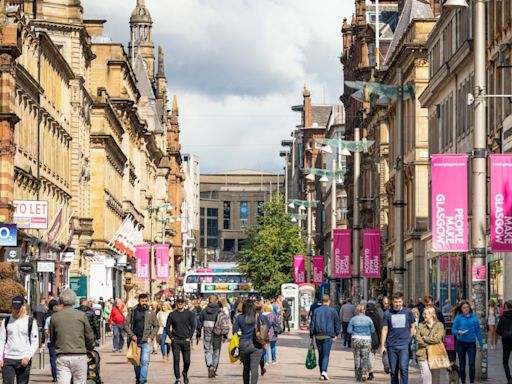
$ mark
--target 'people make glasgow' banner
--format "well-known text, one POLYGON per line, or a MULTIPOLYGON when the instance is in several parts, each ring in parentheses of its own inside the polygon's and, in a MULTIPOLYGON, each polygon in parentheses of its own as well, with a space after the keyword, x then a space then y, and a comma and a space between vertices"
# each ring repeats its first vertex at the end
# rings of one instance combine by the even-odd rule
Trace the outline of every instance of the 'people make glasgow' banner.
POLYGON ((294 280, 295 284, 302 284, 306 282, 305 271, 305 259, 303 255, 297 255, 295 256, 294 257, 294 280))
POLYGON ((136 280, 149 280, 150 276, 150 270, 149 272, 150 264, 150 244, 141 244, 135 246, 136 264, 136 280))
POLYGON ((155 267, 156 273, 156 280, 165 280, 169 279, 169 244, 155 244, 155 259, 156 263, 155 267))
POLYGON ((351 229, 333 229, 333 250, 334 256, 332 259, 333 266, 332 267, 332 278, 352 278, 352 270, 351 255, 352 251, 351 244, 351 229))
POLYGON ((464 154, 449 154, 447 155, 432 155, 431 161, 432 183, 432 251, 437 252, 465 252, 469 250, 468 237, 468 156, 464 154))
POLYGON ((323 277, 324 257, 322 256, 315 256, 311 259, 313 259, 313 270, 312 283, 314 284, 321 285, 323 282, 323 277))
POLYGON ((490 219, 491 243, 491 247, 492 251, 505 252, 512 252, 512 154, 492 154, 490 157, 490 209, 491 215, 490 219))
POLYGON ((362 276, 368 278, 381 278, 380 251, 380 238, 381 234, 379 229, 362 229, 362 276))

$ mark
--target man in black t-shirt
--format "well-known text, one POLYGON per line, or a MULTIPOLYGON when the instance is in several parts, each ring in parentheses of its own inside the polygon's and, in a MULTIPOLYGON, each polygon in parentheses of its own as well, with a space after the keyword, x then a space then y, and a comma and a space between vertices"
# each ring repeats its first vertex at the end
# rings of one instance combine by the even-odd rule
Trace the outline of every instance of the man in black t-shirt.
POLYGON ((175 378, 176 378, 175 384, 181 384, 180 361, 180 351, 183 357, 183 384, 189 384, 188 373, 190 365, 191 346, 192 340, 196 327, 194 314, 192 312, 185 308, 185 298, 180 294, 176 299, 176 309, 169 314, 165 328, 166 335, 171 335, 174 369, 175 378))

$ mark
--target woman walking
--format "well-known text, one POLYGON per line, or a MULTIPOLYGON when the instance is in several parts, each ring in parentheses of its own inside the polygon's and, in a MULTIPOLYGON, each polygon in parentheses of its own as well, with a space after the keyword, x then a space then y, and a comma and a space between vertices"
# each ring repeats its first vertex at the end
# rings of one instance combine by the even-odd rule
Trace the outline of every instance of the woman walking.
POLYGON ((110 324, 109 325, 110 314, 113 306, 111 300, 109 300, 105 303, 105 307, 104 307, 102 312, 102 316, 105 326, 105 333, 107 337, 113 336, 112 335, 112 330, 110 324))
POLYGON ((169 360, 170 356, 171 346, 171 341, 170 337, 166 334, 165 327, 166 326, 168 317, 171 312, 171 308, 170 303, 164 302, 162 305, 162 309, 158 312, 157 317, 159 324, 159 328, 158 332, 157 339, 160 343, 161 352, 162 356, 162 360, 169 360))
POLYGON ((480 324, 477 318, 472 312, 469 303, 466 301, 461 301, 461 312, 455 318, 452 328, 452 332, 456 337, 456 349, 459 360, 459 374, 462 384, 466 384, 466 374, 465 370, 466 366, 466 355, 468 360, 470 383, 475 383, 475 368, 476 350, 477 348, 476 341, 478 341, 479 349, 483 346, 483 342, 480 324))
POLYGON ((379 348, 380 344, 380 340, 382 328, 382 320, 378 312, 375 304, 369 303, 366 308, 366 315, 372 320, 375 330, 371 336, 372 343, 369 357, 368 376, 368 382, 374 379, 375 360, 375 356, 379 348))
POLYGON ((512 301, 508 301, 504 303, 504 310, 502 315, 499 320, 497 325, 496 332, 502 339, 502 345, 503 351, 502 360, 503 366, 507 380, 507 384, 512 384, 512 376, 510 371, 509 362, 510 355, 512 351, 512 301))
POLYGON ((233 326, 233 333, 239 332, 240 338, 240 360, 243 365, 243 378, 244 384, 257 384, 259 375, 259 365, 263 352, 263 347, 256 339, 255 332, 263 324, 269 327, 268 320, 263 317, 257 317, 256 312, 256 303, 252 300, 247 300, 243 305, 242 313, 236 317, 233 326))
POLYGON ((423 315, 424 321, 419 325, 415 336, 417 347, 416 356, 420 369, 423 384, 440 384, 440 369, 430 369, 427 358, 427 347, 430 345, 442 344, 445 333, 444 325, 437 319, 435 308, 429 307, 424 310, 423 315))
POLYGON ((497 308, 496 303, 492 298, 489 301, 487 313, 487 324, 489 332, 490 349, 496 349, 496 327, 498 314, 499 312, 497 308))
POLYGON ((347 328, 347 333, 352 336, 352 343, 351 341, 354 356, 354 360, 356 381, 365 381, 368 379, 369 367, 369 362, 372 344, 372 333, 376 332, 372 319, 365 315, 365 305, 359 304, 356 308, 356 314, 350 321, 347 328))
POLYGON ((281 317, 278 313, 274 312, 271 304, 265 304, 263 314, 267 316, 268 321, 270 325, 269 331, 270 349, 267 345, 266 354, 266 362, 268 363, 272 360, 272 364, 276 364, 277 362, 276 346, 278 339, 278 334, 275 330, 276 328, 281 327, 281 317))

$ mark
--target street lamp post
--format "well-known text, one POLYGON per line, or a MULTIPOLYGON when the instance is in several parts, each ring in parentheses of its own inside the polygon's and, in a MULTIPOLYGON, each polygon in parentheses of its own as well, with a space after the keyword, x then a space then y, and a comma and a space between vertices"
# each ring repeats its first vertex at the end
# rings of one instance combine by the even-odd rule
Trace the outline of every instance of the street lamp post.
MULTIPOLYGON (((353 156, 354 170, 353 193, 353 222, 352 231, 353 237, 352 262, 353 264, 352 277, 353 295, 355 303, 359 303, 361 296, 361 271, 360 248, 360 229, 361 231, 360 222, 359 202, 360 178, 360 155, 359 151, 355 151, 353 156)), ((356 126, 354 129, 354 141, 357 145, 360 140, 360 129, 356 126)))

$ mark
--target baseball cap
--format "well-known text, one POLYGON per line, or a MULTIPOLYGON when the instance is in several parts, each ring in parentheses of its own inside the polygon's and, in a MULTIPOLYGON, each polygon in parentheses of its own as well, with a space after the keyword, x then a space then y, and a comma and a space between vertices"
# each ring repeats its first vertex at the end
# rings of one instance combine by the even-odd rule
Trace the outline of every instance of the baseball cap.
POLYGON ((185 302, 185 299, 183 295, 178 295, 176 298, 176 302, 185 302))
POLYGON ((20 296, 15 296, 12 300, 11 304, 12 308, 19 309, 25 304, 25 300, 24 297, 20 296))

